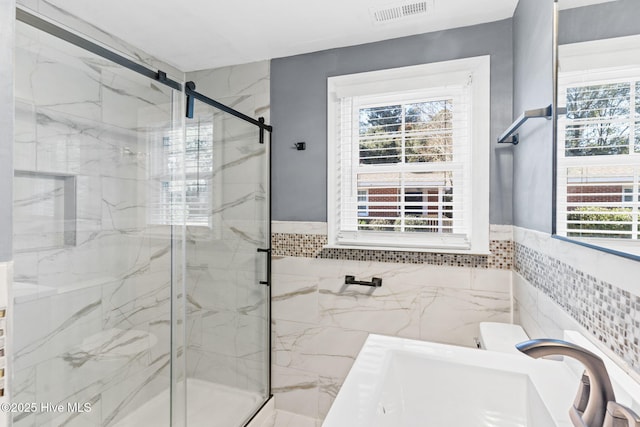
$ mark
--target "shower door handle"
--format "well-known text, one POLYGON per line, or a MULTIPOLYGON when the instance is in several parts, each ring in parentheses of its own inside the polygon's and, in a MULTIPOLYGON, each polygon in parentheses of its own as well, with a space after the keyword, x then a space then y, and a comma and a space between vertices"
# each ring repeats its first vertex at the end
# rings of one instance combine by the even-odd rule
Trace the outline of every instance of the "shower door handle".
POLYGON ((259 281, 259 284, 267 286, 270 286, 270 267, 271 249, 269 248, 257 248, 257 252, 262 253, 266 253, 268 257, 267 260, 267 272, 268 280, 264 281, 264 280, 259 281))

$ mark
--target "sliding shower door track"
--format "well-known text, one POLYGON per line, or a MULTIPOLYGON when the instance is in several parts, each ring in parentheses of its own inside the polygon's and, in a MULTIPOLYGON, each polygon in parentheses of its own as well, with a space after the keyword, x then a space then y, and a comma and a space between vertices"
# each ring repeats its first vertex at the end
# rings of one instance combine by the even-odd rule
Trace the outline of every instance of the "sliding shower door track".
POLYGON ((16 18, 17 20, 63 40, 71 44, 81 48, 124 67, 176 90, 182 91, 182 84, 167 77, 167 74, 161 70, 155 71, 108 49, 90 41, 76 34, 24 10, 20 8, 16 8, 16 18))
MULTIPOLYGON (((257 120, 226 105, 223 104, 196 91, 196 84, 192 81, 185 82, 185 94, 187 97, 187 103, 186 118, 193 118, 194 110, 194 100, 196 99, 208 105, 218 109, 257 126, 261 129, 271 132, 272 130, 272 126, 265 124, 264 119, 260 118, 257 120)), ((262 135, 260 143, 264 142, 262 135)))

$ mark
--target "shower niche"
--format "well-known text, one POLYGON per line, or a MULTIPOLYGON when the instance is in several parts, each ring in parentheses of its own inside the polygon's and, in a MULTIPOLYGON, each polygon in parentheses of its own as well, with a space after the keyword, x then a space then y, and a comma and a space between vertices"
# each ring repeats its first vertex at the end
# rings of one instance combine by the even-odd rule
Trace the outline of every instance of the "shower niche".
POLYGON ((58 248, 76 245, 76 177, 71 175, 52 174, 34 171, 27 171, 15 170, 14 175, 14 185, 16 197, 14 201, 14 234, 20 237, 15 241, 21 245, 16 247, 15 251, 33 251, 58 248))

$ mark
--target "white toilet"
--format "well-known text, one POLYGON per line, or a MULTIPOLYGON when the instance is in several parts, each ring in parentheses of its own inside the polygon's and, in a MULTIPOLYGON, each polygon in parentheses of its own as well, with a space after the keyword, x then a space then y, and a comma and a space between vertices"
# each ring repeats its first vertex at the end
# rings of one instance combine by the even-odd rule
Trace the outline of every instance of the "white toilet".
POLYGON ((518 343, 529 340, 528 336, 520 325, 494 322, 480 322, 480 348, 486 350, 510 353, 521 354, 514 346, 518 343))

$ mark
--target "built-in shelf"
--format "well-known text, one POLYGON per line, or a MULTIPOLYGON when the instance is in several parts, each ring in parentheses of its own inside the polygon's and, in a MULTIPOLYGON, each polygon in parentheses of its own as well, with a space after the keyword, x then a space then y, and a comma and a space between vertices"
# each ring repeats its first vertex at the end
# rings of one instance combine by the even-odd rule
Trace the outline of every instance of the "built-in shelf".
POLYGON ((18 219, 14 226, 15 234, 22 238, 24 246, 15 247, 16 252, 32 251, 39 249, 61 248, 76 245, 77 209, 77 180, 75 175, 63 173, 38 171, 14 170, 14 184, 19 192, 14 199, 14 210, 18 219))

